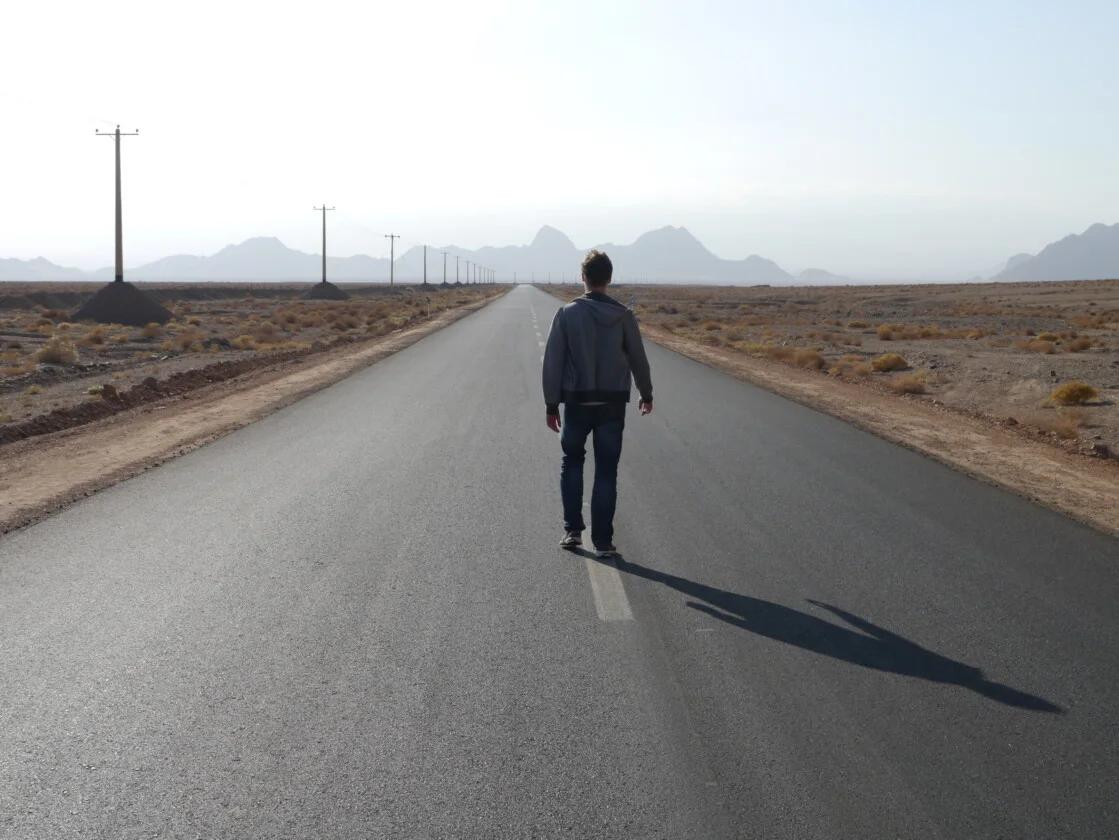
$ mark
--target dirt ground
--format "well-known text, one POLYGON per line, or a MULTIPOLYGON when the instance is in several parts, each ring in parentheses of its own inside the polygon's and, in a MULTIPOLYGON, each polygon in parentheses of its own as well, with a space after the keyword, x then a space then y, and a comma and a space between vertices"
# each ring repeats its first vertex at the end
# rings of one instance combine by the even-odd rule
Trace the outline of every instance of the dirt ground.
POLYGON ((334 348, 373 339, 419 324, 443 312, 482 300, 499 291, 496 287, 369 287, 353 289, 350 301, 306 301, 298 298, 307 286, 272 284, 261 286, 210 284, 187 284, 147 287, 175 317, 168 323, 134 327, 70 322, 70 312, 100 284, 13 283, 0 286, 0 444, 80 425, 138 405, 176 396, 218 381, 226 381, 267 365, 290 362, 334 348))
MULTIPOLYGON (((1101 455, 1119 451, 1119 280, 1083 282, 835 287, 763 287, 617 286, 611 293, 636 310, 642 322, 705 346, 781 362, 879 391, 917 399, 1026 430, 1063 448, 1101 455), (1064 406, 1050 397, 1058 387, 1078 381, 1092 387, 1064 406), (878 362, 889 353, 901 357, 878 362)), ((579 287, 553 287, 559 296, 575 297, 579 287)))
POLYGON ((84 424, 0 445, 0 533, 26 525, 71 502, 254 421, 395 352, 475 310, 508 287, 492 287, 449 298, 468 302, 437 312, 387 334, 292 357, 281 353, 263 354, 257 366, 227 380, 208 382, 182 393, 166 393, 84 424))
MULTIPOLYGON (((733 375, 833 415, 1114 534, 1119 531, 1119 281, 1100 282, 819 288, 616 286, 610 293, 637 311, 647 338, 733 375), (1050 397, 1057 388, 1079 381, 1095 389, 1078 394, 1080 404, 1062 405, 1050 397), (891 364, 873 364, 887 354, 900 357, 891 364)), ((582 288, 543 287, 564 300, 582 293, 582 288)))

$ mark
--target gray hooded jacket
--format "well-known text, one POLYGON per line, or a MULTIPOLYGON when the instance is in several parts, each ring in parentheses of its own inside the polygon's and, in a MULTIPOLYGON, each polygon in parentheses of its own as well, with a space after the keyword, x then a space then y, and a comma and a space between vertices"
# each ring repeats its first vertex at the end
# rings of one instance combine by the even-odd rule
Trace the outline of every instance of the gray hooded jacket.
POLYGON ((652 386, 649 366, 634 313, 619 302, 600 292, 589 292, 558 309, 552 324, 546 347, 543 365, 543 392, 548 414, 558 413, 558 403, 624 403, 630 400, 631 374, 643 401, 652 402, 652 386))

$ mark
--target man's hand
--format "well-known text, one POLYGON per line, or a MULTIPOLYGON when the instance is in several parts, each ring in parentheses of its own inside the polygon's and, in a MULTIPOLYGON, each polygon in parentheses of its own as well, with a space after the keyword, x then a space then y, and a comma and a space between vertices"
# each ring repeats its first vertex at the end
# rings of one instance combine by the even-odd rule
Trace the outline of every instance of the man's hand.
POLYGON ((559 433, 561 429, 561 424, 560 415, 558 414, 547 414, 546 419, 547 427, 554 432, 559 433))
POLYGON ((653 409, 653 405, 651 401, 640 401, 639 406, 640 415, 643 416, 649 415, 653 409))

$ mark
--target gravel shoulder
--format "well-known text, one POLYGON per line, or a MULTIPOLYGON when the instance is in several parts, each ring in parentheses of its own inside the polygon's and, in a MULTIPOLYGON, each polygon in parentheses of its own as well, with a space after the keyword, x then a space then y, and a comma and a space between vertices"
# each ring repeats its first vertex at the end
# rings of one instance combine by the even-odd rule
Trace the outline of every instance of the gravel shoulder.
POLYGON ((114 415, 94 423, 5 445, 0 451, 0 534, 30 524, 82 497, 116 483, 234 431, 405 348, 497 299, 492 297, 441 313, 428 321, 399 332, 300 359, 270 365, 234 379, 114 415))

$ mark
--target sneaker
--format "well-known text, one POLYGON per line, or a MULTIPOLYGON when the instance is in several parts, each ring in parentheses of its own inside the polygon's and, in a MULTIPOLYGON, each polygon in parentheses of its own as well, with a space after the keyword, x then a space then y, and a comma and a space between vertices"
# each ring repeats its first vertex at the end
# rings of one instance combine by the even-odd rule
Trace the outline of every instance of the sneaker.
POLYGON ((606 546, 596 548, 596 554, 598 559, 609 560, 617 560, 621 558, 621 556, 617 549, 612 543, 606 546))
POLYGON ((561 548, 568 550, 574 550, 578 548, 582 545, 581 532, 577 531, 567 531, 559 544, 561 548))

